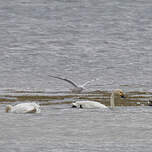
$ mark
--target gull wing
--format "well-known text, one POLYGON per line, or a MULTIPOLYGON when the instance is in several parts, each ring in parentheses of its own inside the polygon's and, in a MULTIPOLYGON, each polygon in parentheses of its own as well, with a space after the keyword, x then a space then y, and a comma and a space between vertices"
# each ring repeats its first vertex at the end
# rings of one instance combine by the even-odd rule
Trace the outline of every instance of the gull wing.
POLYGON ((63 78, 56 76, 48 75, 48 76, 58 79, 63 80, 69 83, 75 87, 77 88, 78 87, 77 84, 70 80, 65 78, 63 78))

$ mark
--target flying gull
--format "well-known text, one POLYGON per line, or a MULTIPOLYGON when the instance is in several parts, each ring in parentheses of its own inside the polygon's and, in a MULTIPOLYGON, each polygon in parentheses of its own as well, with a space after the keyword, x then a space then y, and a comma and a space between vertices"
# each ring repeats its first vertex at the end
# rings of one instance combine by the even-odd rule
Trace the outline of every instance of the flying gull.
POLYGON ((71 84, 73 87, 71 90, 73 93, 81 93, 85 88, 85 86, 94 81, 98 79, 97 78, 92 80, 88 81, 81 85, 77 85, 76 83, 71 80, 57 76, 49 75, 48 76, 58 79, 65 81, 71 84))

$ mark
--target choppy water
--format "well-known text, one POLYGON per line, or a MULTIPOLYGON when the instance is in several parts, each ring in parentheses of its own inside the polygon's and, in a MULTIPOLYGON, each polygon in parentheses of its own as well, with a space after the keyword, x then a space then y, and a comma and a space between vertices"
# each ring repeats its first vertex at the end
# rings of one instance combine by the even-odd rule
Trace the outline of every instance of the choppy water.
POLYGON ((34 0, 22 1, 17 0, 9 2, 8 0, 4 1, 0 0, 0 5, 0 61, 0 89, 8 89, 13 88, 19 90, 44 90, 59 91, 67 90, 68 85, 50 78, 46 75, 51 74, 62 75, 75 81, 80 84, 95 77, 101 78, 94 85, 89 87, 90 90, 100 89, 109 90, 120 87, 126 90, 145 91, 151 90, 152 83, 151 79, 152 71, 152 53, 151 49, 152 45, 151 14, 151 8, 152 4, 151 0, 139 0, 133 2, 129 0, 122 1, 118 0, 113 1, 109 0, 95 1, 88 0, 80 1, 79 0, 73 1, 64 0, 64 1, 51 0, 37 1, 34 0))
POLYGON ((54 0, 15 0, 11 1, 7 0, 0 0, 0 102, 2 103, 0 107, 0 126, 1 130, 0 151, 20 151, 102 151, 150 151, 152 147, 150 146, 151 138, 151 123, 150 119, 151 111, 151 107, 120 107, 113 111, 71 110, 69 104, 58 104, 59 108, 54 108, 55 105, 46 106, 42 106, 42 113, 37 115, 17 115, 4 113, 4 108, 6 103, 11 102, 14 104, 25 101, 35 101, 45 105, 56 103, 70 103, 73 99, 73 97, 90 98, 97 101, 101 98, 105 103, 109 103, 109 92, 116 88, 120 88, 127 92, 129 103, 138 102, 146 103, 152 95, 152 83, 151 79, 152 71, 152 19, 151 15, 152 11, 152 0, 138 0, 134 1, 128 0, 103 0, 99 1, 95 0, 78 0, 72 1, 66 0, 62 1, 54 0), (62 76, 71 79, 80 84, 97 77, 99 79, 88 86, 86 92, 80 95, 74 95, 68 92, 71 85, 64 82, 48 77, 48 74, 62 76), (98 90, 106 91, 99 96, 98 90))
POLYGON ((34 115, 30 114, 25 115, 23 114, 12 114, 4 113, 1 107, 0 113, 0 117, 1 123, 0 122, 1 133, 0 150, 8 152, 13 151, 20 151, 24 152, 37 151, 45 152, 49 151, 54 152, 63 152, 61 151, 72 152, 84 151, 86 152, 90 151, 120 152, 124 151, 128 152, 150 152, 152 148, 151 142, 152 138, 151 131, 152 127, 151 116, 151 107, 144 107, 116 108, 113 110, 104 111, 100 110, 71 109, 69 105, 59 106, 43 106, 41 114, 34 115))

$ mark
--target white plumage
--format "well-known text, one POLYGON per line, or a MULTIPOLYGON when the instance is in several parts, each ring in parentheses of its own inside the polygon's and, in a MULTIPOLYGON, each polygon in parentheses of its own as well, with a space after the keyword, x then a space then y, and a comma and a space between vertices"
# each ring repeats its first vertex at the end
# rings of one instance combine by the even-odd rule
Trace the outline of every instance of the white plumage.
MULTIPOLYGON (((72 102, 72 107, 79 108, 108 108, 108 107, 98 102, 92 101, 77 101, 73 103, 72 102)), ((115 106, 115 97, 120 97, 124 98, 124 94, 122 90, 118 89, 117 89, 113 91, 111 95, 110 104, 111 108, 114 108, 115 106)))
POLYGON ((108 108, 106 106, 98 102, 92 101, 77 101, 74 103, 72 103, 72 107, 81 108, 108 108))
POLYGON ((38 104, 34 103, 21 103, 14 106, 8 105, 6 107, 6 112, 19 113, 40 113, 40 106, 38 104))

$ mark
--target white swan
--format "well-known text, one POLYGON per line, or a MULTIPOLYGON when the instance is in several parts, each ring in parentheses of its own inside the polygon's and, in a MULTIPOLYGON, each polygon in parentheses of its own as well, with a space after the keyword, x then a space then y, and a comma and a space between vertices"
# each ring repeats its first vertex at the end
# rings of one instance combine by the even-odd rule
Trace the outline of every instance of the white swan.
MULTIPOLYGON (((73 103, 72 102, 72 107, 75 108, 109 108, 103 104, 102 104, 98 102, 92 101, 77 101, 73 103)), ((115 104, 115 98, 118 97, 124 98, 125 97, 123 91, 119 89, 117 89, 113 91, 111 95, 110 104, 111 108, 114 108, 115 104)))
POLYGON ((88 81, 81 85, 77 85, 76 83, 71 80, 64 78, 63 78, 56 76, 48 75, 48 76, 58 79, 65 81, 72 85, 74 87, 70 90, 74 93, 81 93, 85 88, 85 86, 94 81, 98 80, 98 78, 88 81))
POLYGON ((99 103, 100 102, 90 101, 77 101, 74 103, 72 103, 72 107, 75 108, 109 108, 103 104, 99 103))
POLYGON ((19 113, 40 113, 40 106, 38 104, 34 103, 21 103, 14 106, 8 105, 7 105, 5 110, 7 111, 5 112, 19 113))

